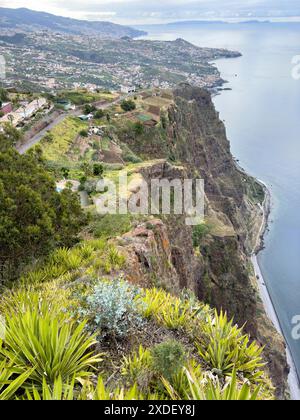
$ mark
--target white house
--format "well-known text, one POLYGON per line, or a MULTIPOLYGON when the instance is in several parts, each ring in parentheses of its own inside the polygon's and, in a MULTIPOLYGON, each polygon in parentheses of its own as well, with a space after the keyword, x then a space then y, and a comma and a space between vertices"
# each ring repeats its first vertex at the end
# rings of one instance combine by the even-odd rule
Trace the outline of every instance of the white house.
POLYGON ((127 94, 136 92, 136 87, 134 86, 127 86, 121 85, 121 92, 127 94))

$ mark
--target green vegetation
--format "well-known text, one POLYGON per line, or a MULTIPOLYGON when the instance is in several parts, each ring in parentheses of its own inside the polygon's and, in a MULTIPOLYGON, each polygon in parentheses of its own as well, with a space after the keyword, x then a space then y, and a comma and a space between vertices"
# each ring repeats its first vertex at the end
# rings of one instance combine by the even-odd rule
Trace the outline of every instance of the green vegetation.
MULTIPOLYGON (((171 156, 173 152, 167 143, 167 117, 152 130, 130 115, 116 115, 112 110, 108 122, 100 136, 87 139, 88 124, 70 116, 44 136, 41 148, 34 149, 24 156, 20 156, 11 146, 18 140, 19 134, 8 125, 0 139, 0 260, 3 278, 16 280, 7 284, 0 299, 0 399, 39 400, 167 400, 257 400, 274 399, 274 389, 266 373, 262 347, 254 341, 223 312, 219 313, 197 299, 192 292, 185 290, 176 295, 150 285, 165 284, 151 269, 157 263, 151 253, 145 257, 149 245, 156 248, 156 230, 145 217, 133 215, 97 215, 93 204, 87 207, 88 218, 82 213, 77 196, 69 188, 58 194, 55 182, 49 171, 59 179, 80 180, 80 190, 85 190, 91 198, 96 197, 96 181, 103 176, 118 183, 120 170, 127 168, 129 179, 139 185, 142 170, 153 167, 153 161, 143 162, 139 156, 160 155, 171 156), (124 234, 139 226, 141 220, 149 227, 149 233, 137 228, 132 236, 124 234), (108 162, 120 159, 120 163, 102 163, 101 159, 106 153, 108 162), (141 282, 138 277, 143 269, 147 273, 141 282)), ((94 112, 93 102, 86 91, 62 93, 71 102, 85 104, 85 113, 94 112)), ((212 228, 208 223, 193 227, 192 239, 195 248, 201 248, 212 228)), ((136 109, 135 101, 130 100, 122 102, 122 109, 126 112, 136 109)), ((152 107, 170 101, 157 97, 151 97, 148 102, 152 107)), ((95 112, 96 120, 106 115, 100 110, 95 112)), ((171 268, 171 258, 165 261, 167 269, 171 268)), ((164 237, 160 239, 164 248, 164 237)))
POLYGON ((109 93, 92 93, 85 90, 75 90, 73 91, 64 91, 60 92, 57 98, 60 99, 66 100, 76 105, 83 105, 102 100, 112 100, 114 96, 109 93))
POLYGON ((79 134, 82 138, 83 137, 87 138, 88 136, 88 131, 85 129, 84 129, 80 131, 79 134))
MULTIPOLYGON (((86 302, 82 306, 87 309, 81 310, 81 315, 88 319, 91 330, 97 334, 99 340, 108 339, 108 340, 124 338, 131 334, 134 334, 135 330, 142 327, 142 319, 138 311, 138 307, 135 298, 137 294, 137 290, 121 279, 117 279, 110 282, 104 281, 98 284, 90 295, 86 298, 86 302)), ((114 263, 120 266, 124 265, 124 260, 119 254, 111 255, 114 263)))
POLYGON ((77 118, 73 117, 68 117, 51 130, 49 133, 51 136, 51 141, 49 141, 49 135, 41 141, 41 145, 43 153, 44 158, 48 161, 62 161, 64 156, 68 151, 70 147, 77 137, 81 131, 87 129, 87 123, 82 121, 77 118))
POLYGON ((54 315, 49 309, 45 301, 43 305, 38 305, 34 308, 33 306, 23 311, 14 312, 14 308, 6 312, 6 327, 5 344, 0 350, 0 358, 5 359, 7 363, 16 366, 19 375, 25 374, 32 371, 29 377, 26 379, 25 384, 34 384, 38 390, 42 388, 44 379, 51 387, 59 377, 65 383, 74 377, 78 380, 90 376, 89 368, 102 360, 98 356, 94 356, 90 349, 96 343, 93 337, 88 336, 84 331, 85 323, 78 324, 74 321, 70 322, 64 313, 54 315))
POLYGON ((141 163, 142 161, 141 157, 140 159, 136 154, 135 155, 132 151, 125 143, 121 144, 122 152, 122 157, 125 162, 134 163, 141 163))
POLYGON ((136 105, 134 101, 132 100, 123 100, 121 103, 121 107, 123 111, 127 112, 132 111, 136 109, 136 105))
POLYGON ((130 285, 121 278, 110 280, 99 276, 98 263, 107 256, 111 264, 122 266, 124 260, 115 250, 107 252, 105 241, 87 241, 70 250, 62 249, 53 253, 48 262, 40 271, 30 272, 11 291, 7 290, 0 302, 0 313, 6 318, 6 335, 0 346, 0 395, 2 399, 27 399, 31 400, 48 399, 172 399, 273 399, 273 391, 268 378, 261 372, 262 360, 256 344, 250 345, 239 330, 222 315, 214 314, 209 307, 202 304, 193 297, 175 297, 159 289, 141 289, 130 285), (148 336, 148 328, 152 325, 170 335, 174 332, 173 339, 161 337, 160 342, 147 348, 140 345, 136 347, 128 341, 138 333, 142 340, 148 336), (214 359, 202 350, 216 347, 218 354, 224 354, 234 362, 226 363, 226 369, 218 370, 214 359), (127 347, 120 367, 110 362, 122 348, 117 345, 115 340, 125 340, 127 347), (98 376, 98 385, 94 385, 91 374, 98 376), (175 319, 171 326, 166 311, 175 319), (89 281, 82 272, 83 267, 90 276, 89 281), (90 335, 87 329, 95 332, 96 336, 90 335), (97 339, 97 352, 93 349, 97 339), (112 378, 107 386, 107 378, 112 378), (116 374, 120 368, 121 376, 116 374))
POLYGON ((241 329, 233 325, 233 321, 228 321, 226 314, 221 313, 220 316, 216 313, 214 319, 208 319, 208 321, 203 327, 201 342, 197 345, 199 354, 210 366, 218 374, 230 375, 233 368, 238 372, 242 372, 245 378, 258 380, 262 377, 264 372, 260 369, 265 365, 262 362, 261 356, 263 349, 258 346, 255 342, 250 343, 249 337, 243 334, 241 329))
POLYGON ((0 88, 0 107, 2 106, 3 102, 7 101, 9 98, 8 93, 4 88, 0 88))
POLYGON ((94 217, 90 224, 90 230, 96 238, 101 238, 105 239, 112 238, 123 235, 131 230, 134 217, 131 215, 112 215, 108 214, 102 216, 98 215, 94 217))
POLYGON ((186 361, 185 350, 182 344, 174 340, 169 340, 158 345, 153 348, 151 352, 153 369, 159 375, 163 376, 166 380, 171 381, 173 377, 180 372, 186 361))
POLYGON ((204 223, 201 224, 196 226, 194 226, 192 235, 193 243, 194 248, 201 246, 205 237, 210 233, 211 229, 212 228, 208 225, 204 223))
POLYGON ((98 110, 94 113, 94 118, 96 119, 100 119, 104 118, 105 114, 103 110, 100 109, 98 110))
POLYGON ((257 204, 258 203, 263 204, 264 200, 265 200, 266 192, 264 186, 255 179, 251 177, 247 177, 246 181, 247 195, 249 196, 253 203, 257 204))
POLYGON ((87 115, 91 114, 96 111, 96 107, 94 105, 86 104, 84 107, 84 114, 87 115))
MULTIPOLYGON (((78 198, 69 190, 64 190, 60 195, 56 190, 56 186, 54 180, 45 169, 41 155, 38 149, 26 155, 19 155, 11 146, 0 152, 0 249, 1 273, 2 278, 11 279, 16 278, 23 263, 29 262, 33 259, 46 254, 58 245, 65 245, 70 246, 76 242, 78 233, 86 220, 81 210, 78 198)), ((6 142, 12 141, 1 134, 0 141, 3 149, 6 142)))
POLYGON ((102 177, 102 176, 104 172, 104 170, 103 165, 98 163, 99 164, 94 164, 93 167, 93 175, 97 177, 102 177))

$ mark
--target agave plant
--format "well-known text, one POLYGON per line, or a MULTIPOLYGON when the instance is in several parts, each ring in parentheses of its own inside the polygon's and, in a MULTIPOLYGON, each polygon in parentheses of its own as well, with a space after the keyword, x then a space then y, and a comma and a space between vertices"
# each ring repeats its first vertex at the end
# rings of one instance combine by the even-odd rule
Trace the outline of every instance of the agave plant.
MULTIPOLYGON (((226 383, 223 386, 220 382, 219 378, 211 375, 200 375, 191 369, 183 368, 181 375, 182 384, 185 384, 186 388, 181 390, 185 393, 184 399, 191 400, 246 400, 271 399, 269 395, 268 396, 262 393, 260 395, 261 389, 261 385, 255 386, 251 386, 250 383, 239 383, 237 380, 237 372, 234 370, 231 377, 227 379, 226 383)), ((162 380, 170 398, 173 400, 183 399, 176 390, 173 385, 163 378, 162 380)))
POLYGON ((108 256, 108 260, 112 267, 118 269, 123 267, 126 261, 124 256, 119 253, 117 249, 113 246, 111 246, 109 247, 108 256))
POLYGON ((79 268, 81 266, 82 262, 82 258, 78 249, 74 248, 75 249, 60 248, 53 253, 50 258, 50 261, 54 266, 57 265, 61 267, 67 271, 70 270, 75 270, 79 268))
MULTIPOLYGON (((25 382, 31 375, 35 369, 29 369, 22 374, 14 378, 12 378, 16 372, 14 368, 14 364, 9 362, 9 365, 5 359, 0 362, 0 400, 8 400, 13 399, 19 390, 25 382)), ((1 347, 1 342, 0 345, 1 347)))
POLYGON ((150 371, 152 363, 152 358, 151 353, 149 349, 144 349, 142 345, 140 345, 138 351, 127 357, 123 357, 122 375, 134 381, 137 381, 139 377, 146 370, 150 371))
POLYGON ((17 313, 23 314, 34 309, 35 310, 40 312, 42 317, 42 313, 51 313, 52 317, 58 316, 62 317, 65 312, 65 308, 72 303, 70 290, 62 289, 54 282, 49 282, 51 283, 44 284, 40 291, 37 286, 20 287, 16 289, 6 291, 3 295, 1 301, 1 311, 6 317, 10 317, 17 313))
POLYGON ((85 327, 85 322, 78 324, 74 321, 67 319, 67 314, 53 315, 47 311, 47 304, 41 304, 40 309, 34 308, 23 313, 10 313, 6 320, 6 332, 4 344, 0 351, 0 356, 15 366, 19 375, 23 375, 29 370, 34 368, 29 377, 28 381, 38 387, 42 387, 44 379, 48 385, 53 385, 60 376, 65 384, 75 375, 78 378, 84 378, 89 376, 91 368, 101 361, 100 355, 94 356, 91 348, 96 342, 94 337, 89 335, 84 331, 85 327))
POLYGON ((145 290, 142 295, 138 298, 143 316, 147 318, 154 318, 159 323, 170 329, 185 329, 190 330, 194 327, 199 328, 199 323, 205 318, 208 313, 208 308, 199 302, 189 299, 180 299, 160 289, 153 288, 145 290))
POLYGON ((257 380, 265 373, 260 369, 265 365, 262 360, 262 354, 263 348, 259 347, 255 342, 251 343, 248 336, 243 334, 241 329, 234 325, 232 320, 228 321, 227 315, 221 312, 219 316, 216 312, 214 317, 209 318, 207 322, 202 327, 202 334, 197 344, 198 352, 201 357, 211 368, 223 375, 230 375, 235 368, 246 377, 253 380, 257 380))
POLYGON ((43 383, 41 389, 34 386, 25 390, 25 396, 22 398, 25 400, 32 400, 37 401, 44 400, 42 401, 65 400, 75 400, 75 376, 69 384, 64 384, 60 375, 54 381, 52 386, 48 385, 46 380, 47 379, 43 378, 43 383))
POLYGON ((64 384, 61 377, 57 378, 52 387, 47 384, 46 380, 43 381, 42 389, 39 389, 34 386, 31 388, 26 390, 25 394, 22 399, 25 400, 32 400, 36 401, 41 400, 92 400, 97 401, 120 400, 142 400, 149 399, 154 400, 159 399, 159 394, 143 394, 135 383, 131 388, 120 388, 110 389, 104 385, 103 377, 99 376, 97 384, 95 387, 89 380, 81 380, 81 386, 75 386, 75 377, 71 382, 64 384))
POLYGON ((201 384, 195 377, 192 373, 187 370, 186 369, 186 373, 188 380, 190 388, 190 392, 187 399, 196 400, 257 400, 261 389, 261 387, 257 386, 252 389, 248 382, 241 385, 237 383, 237 377, 235 369, 229 381, 222 387, 218 378, 210 379, 201 384))

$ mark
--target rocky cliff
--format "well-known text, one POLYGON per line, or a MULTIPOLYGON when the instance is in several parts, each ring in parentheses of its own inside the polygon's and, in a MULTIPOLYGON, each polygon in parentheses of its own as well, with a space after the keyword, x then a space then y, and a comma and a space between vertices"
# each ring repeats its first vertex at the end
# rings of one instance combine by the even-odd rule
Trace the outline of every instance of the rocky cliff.
POLYGON ((123 237, 121 243, 128 252, 128 275, 132 281, 159 284, 176 292, 184 288, 193 289, 200 299, 219 309, 224 309, 241 326, 246 324, 246 330, 265 347, 265 358, 279 398, 283 398, 285 394, 288 369, 286 360, 284 343, 268 320, 259 297, 250 256, 255 247, 264 216, 261 205, 264 199, 263 187, 252 178, 238 168, 232 156, 224 125, 220 120, 208 92, 188 85, 182 85, 174 91, 174 101, 163 116, 164 122, 163 127, 149 129, 137 142, 127 133, 122 132, 122 141, 127 143, 133 151, 147 159, 165 159, 154 163, 141 171, 144 179, 186 177, 201 178, 205 180, 206 207, 205 222, 209 228, 196 250, 192 240, 193 230, 185 225, 184 219, 178 216, 171 216, 158 219, 151 219, 123 237))

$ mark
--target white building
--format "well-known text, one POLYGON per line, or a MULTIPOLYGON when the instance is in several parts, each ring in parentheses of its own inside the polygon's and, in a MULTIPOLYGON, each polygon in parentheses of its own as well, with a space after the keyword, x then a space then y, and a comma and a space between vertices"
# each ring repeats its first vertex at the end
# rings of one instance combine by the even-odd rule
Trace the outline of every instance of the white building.
POLYGON ((25 104, 14 112, 9 113, 0 119, 0 123, 4 123, 11 122, 14 127, 15 125, 15 127, 20 123, 26 119, 29 118, 36 112, 47 104, 47 100, 46 99, 41 97, 36 99, 30 103, 26 105, 25 104))
POLYGON ((134 86, 127 86, 121 85, 121 92, 127 94, 136 92, 136 87, 134 86))

